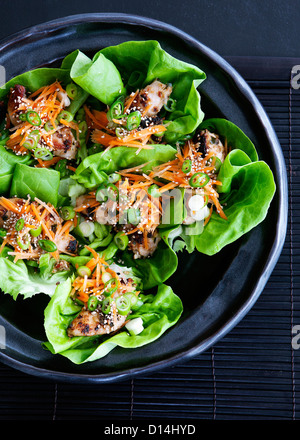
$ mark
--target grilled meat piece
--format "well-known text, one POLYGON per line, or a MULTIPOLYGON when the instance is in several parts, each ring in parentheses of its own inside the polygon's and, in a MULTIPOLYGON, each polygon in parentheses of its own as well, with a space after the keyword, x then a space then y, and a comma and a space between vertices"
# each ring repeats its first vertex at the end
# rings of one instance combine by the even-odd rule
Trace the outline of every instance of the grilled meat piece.
POLYGON ((66 159, 71 160, 76 158, 77 149, 78 147, 78 143, 69 127, 58 128, 52 136, 52 140, 53 154, 66 159))
POLYGON ((202 153, 203 157, 213 151, 213 155, 217 157, 223 162, 226 156, 226 152, 224 146, 220 140, 218 135, 210 132, 206 129, 202 130, 196 132, 192 141, 196 144, 198 144, 197 151, 202 153))
POLYGON ((104 335, 118 330, 123 327, 126 321, 126 316, 120 315, 118 312, 117 314, 115 304, 113 301, 111 305, 111 310, 109 314, 105 314, 100 310, 96 309, 93 313, 88 310, 84 309, 83 308, 77 316, 71 323, 67 331, 68 337, 81 336, 85 336, 104 335))
POLYGON ((147 238, 147 243, 145 243, 144 235, 137 232, 129 235, 129 243, 128 247, 133 253, 135 259, 142 258, 146 258, 150 256, 154 253, 157 248, 158 244, 160 240, 160 236, 156 230, 152 233, 148 233, 147 238))
POLYGON ((129 111, 139 110, 142 114, 147 109, 145 116, 149 118, 150 117, 155 117, 167 102, 172 92, 172 87, 161 82, 156 79, 154 82, 147 86, 138 93, 136 97, 133 101, 129 108, 129 111))
POLYGON ((8 102, 7 107, 8 115, 12 124, 14 125, 18 125, 21 121, 19 119, 19 115, 25 110, 19 110, 21 104, 25 105, 24 104, 23 98, 26 98, 26 89, 24 86, 20 85, 16 85, 10 89, 10 92, 8 98, 8 102))

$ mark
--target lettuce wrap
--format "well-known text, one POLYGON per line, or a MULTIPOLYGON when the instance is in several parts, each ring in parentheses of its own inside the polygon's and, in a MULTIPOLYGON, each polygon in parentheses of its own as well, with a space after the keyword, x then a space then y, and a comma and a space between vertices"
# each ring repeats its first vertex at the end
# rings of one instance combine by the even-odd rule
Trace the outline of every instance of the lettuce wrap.
POLYGON ((176 110, 168 115, 169 124, 164 137, 165 141, 172 143, 195 130, 204 117, 200 104, 200 95, 197 88, 206 77, 205 73, 197 67, 176 59, 162 49, 158 41, 129 41, 116 46, 107 47, 96 53, 92 60, 77 50, 71 54, 63 61, 62 66, 71 68, 70 75, 74 82, 78 84, 85 90, 105 104, 111 105, 116 98, 124 92, 124 88, 129 92, 141 88, 157 79, 165 83, 171 83, 173 87, 172 97, 176 102, 176 110), (115 70, 111 71, 112 66, 117 68, 120 73, 116 74, 115 70))
POLYGON ((80 309, 70 298, 71 284, 71 280, 67 279, 64 283, 60 284, 51 299, 45 310, 45 330, 47 337, 44 347, 53 353, 58 354, 67 358, 76 364, 80 364, 97 360, 105 356, 112 350, 117 347, 128 349, 132 349, 140 347, 150 343, 156 340, 164 334, 171 326, 175 325, 182 313, 182 303, 178 296, 175 295, 169 286, 162 284, 158 287, 156 294, 145 295, 144 302, 130 317, 131 320, 138 318, 142 318, 144 330, 138 334, 131 334, 124 328, 118 333, 114 335, 88 337, 84 336, 69 338, 67 335, 66 330, 74 318, 79 313, 80 309))
POLYGON ((214 118, 203 121, 198 128, 198 131, 207 130, 219 136, 223 143, 228 145, 228 153, 218 171, 217 178, 219 182, 217 189, 220 196, 219 200, 226 218, 222 218, 214 209, 206 226, 202 220, 190 225, 182 223, 166 229, 162 232, 165 238, 171 236, 168 240, 171 247, 176 251, 186 250, 190 253, 196 250, 207 255, 213 255, 220 251, 223 247, 235 241, 248 232, 264 220, 267 214, 276 189, 273 174, 269 166, 263 161, 258 160, 257 150, 251 141, 240 128, 228 120, 219 118, 214 118))

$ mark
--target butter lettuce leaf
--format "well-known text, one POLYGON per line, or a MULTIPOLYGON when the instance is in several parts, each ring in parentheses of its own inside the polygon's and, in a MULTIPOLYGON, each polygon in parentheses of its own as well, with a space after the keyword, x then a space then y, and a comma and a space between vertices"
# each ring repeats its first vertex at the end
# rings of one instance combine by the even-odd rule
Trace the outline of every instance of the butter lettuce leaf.
POLYGON ((16 196, 22 198, 27 198, 28 194, 33 199, 36 197, 56 207, 57 205, 60 182, 60 173, 55 170, 44 168, 37 168, 24 164, 20 164, 18 163, 15 168, 11 182, 10 195, 12 197, 16 196))
POLYGON ((128 349, 132 349, 146 345, 156 340, 179 320, 183 310, 181 299, 177 296, 169 286, 163 284, 158 286, 156 295, 149 295, 149 299, 136 311, 130 316, 130 320, 139 316, 143 321, 144 330, 139 335, 130 335, 124 328, 114 335, 86 337, 79 337, 69 338, 67 335, 67 327, 77 315, 80 309, 70 298, 71 282, 69 279, 59 286, 46 307, 44 315, 45 317, 44 325, 47 339, 43 346, 55 354, 59 354, 69 359, 75 364, 80 364, 97 360, 106 356, 109 352, 117 347, 128 349))
POLYGON ((95 97, 105 104, 110 105, 113 103, 116 98, 122 94, 126 93, 120 73, 114 64, 108 59, 104 55, 100 54, 92 60, 78 49, 67 56, 63 61, 61 67, 70 69, 70 76, 74 82, 89 94, 95 97))
MULTIPOLYGON (((272 171, 266 163, 262 161, 251 162, 245 163, 245 153, 238 150, 233 150, 227 157, 225 161, 227 184, 229 189, 220 200, 228 220, 223 219, 214 211, 210 220, 196 240, 196 247, 198 251, 208 255, 212 255, 220 251, 224 246, 233 242, 248 232, 264 220, 268 212, 270 204, 276 191, 276 187, 272 171), (231 175, 231 179, 230 186, 228 180, 231 175)), ((222 174, 220 178, 222 182, 222 174)))
POLYGON ((7 150, 4 146, 0 145, 0 194, 4 195, 9 193, 9 191, 15 168, 17 164, 31 164, 31 159, 29 155, 16 155, 11 151, 7 150))
POLYGON ((20 295, 22 295, 24 299, 29 298, 37 294, 43 293, 51 297, 54 293, 57 287, 57 283, 65 281, 70 275, 69 271, 58 272, 54 274, 48 273, 47 276, 43 275, 37 268, 26 264, 23 260, 18 260, 15 264, 13 261, 13 257, 8 254, 11 250, 7 247, 5 247, 2 252, 0 258, 0 271, 1 275, 0 280, 0 290, 5 293, 11 295, 14 300, 20 295))

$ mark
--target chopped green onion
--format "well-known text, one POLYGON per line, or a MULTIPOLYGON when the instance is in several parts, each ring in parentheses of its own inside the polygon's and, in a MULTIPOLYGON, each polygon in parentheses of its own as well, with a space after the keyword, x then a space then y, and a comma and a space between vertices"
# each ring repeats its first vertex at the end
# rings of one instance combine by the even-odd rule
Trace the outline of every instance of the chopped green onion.
POLYGON ((118 119, 122 117, 123 116, 124 104, 124 97, 120 97, 112 104, 108 112, 107 113, 107 117, 109 121, 112 121, 114 119, 118 119))
POLYGON ((214 156, 210 158, 209 161, 211 165, 213 164, 215 171, 218 172, 222 164, 222 162, 220 158, 216 156, 214 156))
POLYGON ((44 126, 44 129, 48 132, 53 130, 56 129, 56 124, 54 127, 51 121, 47 121, 44 126))
POLYGON ((39 130, 34 130, 31 132, 26 137, 26 139, 23 145, 25 148, 30 150, 36 148, 40 139, 40 135, 39 130))
POLYGON ((109 272, 105 271, 102 274, 102 281, 103 283, 107 283, 112 277, 112 276, 109 272))
POLYGON ((39 236, 41 234, 42 230, 42 226, 41 225, 36 228, 34 230, 33 228, 29 231, 32 236, 35 237, 39 236))
POLYGON ((68 96, 70 99, 74 99, 76 98, 78 93, 78 89, 76 85, 73 83, 69 83, 66 87, 66 92, 68 96))
POLYGON ((98 188, 96 192, 96 200, 99 202, 105 202, 109 199, 108 198, 114 201, 117 201, 119 195, 119 191, 117 187, 113 184, 111 183, 102 183, 98 188))
POLYGON ((189 173, 191 171, 192 165, 192 161, 189 159, 185 159, 187 160, 184 160, 182 167, 182 171, 185 173, 189 173))
POLYGON ((88 299, 87 306, 89 311, 94 311, 97 307, 99 302, 97 297, 95 295, 91 295, 88 299))
POLYGON ((82 277, 86 276, 90 276, 91 274, 91 270, 86 266, 82 266, 78 267, 77 271, 78 275, 82 277))
POLYGON ((96 238, 93 232, 92 234, 88 236, 88 239, 90 243, 94 242, 94 241, 96 238))
POLYGON ((90 235, 94 233, 94 223, 91 221, 84 221, 78 225, 78 228, 81 233, 84 237, 89 237, 90 235))
POLYGON ((136 305, 138 301, 138 296, 132 292, 128 292, 123 295, 127 297, 128 299, 129 297, 130 305, 131 307, 136 305))
POLYGON ((41 248, 47 252, 55 252, 57 249, 57 247, 55 243, 50 240, 42 239, 44 240, 39 240, 38 243, 41 248))
POLYGON ((141 120, 141 114, 139 111, 135 111, 135 112, 130 113, 127 119, 126 126, 127 129, 131 131, 139 127, 141 120))
POLYGON ((156 137, 163 137, 165 134, 164 130, 163 132, 156 133, 152 134, 156 137))
POLYGON ((2 238, 6 237, 7 233, 7 232, 4 228, 0 228, 0 237, 2 238))
POLYGON ((140 210, 138 209, 133 208, 129 208, 127 212, 127 217, 128 223, 135 225, 137 225, 139 222, 141 217, 140 212, 140 210))
POLYGON ((25 222, 23 218, 19 218, 15 225, 16 232, 17 231, 21 231, 23 229, 25 222))
POLYGON ((73 119, 73 115, 69 112, 66 110, 62 110, 57 117, 58 121, 60 121, 62 119, 68 122, 71 122, 73 119))
POLYGON ((21 113, 18 117, 20 121, 25 122, 27 120, 26 115, 26 113, 21 113))
POLYGON ((19 247, 23 250, 27 250, 29 248, 30 240, 29 235, 27 234, 21 238, 18 237, 17 239, 17 243, 19 247))
POLYGON ((48 148, 39 147, 35 149, 34 153, 34 157, 37 159, 39 159, 47 161, 52 159, 53 157, 53 156, 52 152, 47 149, 48 148))
POLYGON ((27 137, 26 141, 23 143, 23 147, 29 150, 34 150, 37 146, 37 141, 36 139, 27 137))
POLYGON ((114 237, 114 241, 118 248, 118 249, 123 250, 124 250, 127 248, 129 241, 128 235, 121 231, 119 231, 114 237))
POLYGON ((117 297, 115 301, 118 313, 122 315, 127 315, 130 311, 131 308, 130 299, 124 295, 117 297))
POLYGON ((119 181, 120 179, 121 181, 121 175, 118 173, 113 173, 109 175, 108 178, 108 182, 110 183, 114 183, 119 181))
POLYGON ((204 195, 204 205, 205 207, 208 203, 209 199, 208 195, 204 195))
POLYGON ((106 296, 110 296, 116 291, 118 286, 116 278, 110 278, 109 280, 105 282, 104 287, 103 294, 106 296))
POLYGON ((86 121, 82 121, 78 124, 79 134, 80 138, 86 137, 85 136, 88 129, 87 123, 86 121))
POLYGON ((85 112, 84 108, 80 108, 77 113, 76 116, 76 120, 79 122, 84 121, 85 117, 85 112))
POLYGON ((126 134, 126 130, 122 127, 116 127, 115 132, 116 136, 120 139, 124 137, 126 134))
POLYGON ((171 112, 175 111, 176 107, 176 101, 174 99, 170 98, 169 98, 167 102, 164 106, 165 110, 169 112, 171 112))
POLYGON ((84 306, 84 302, 80 300, 77 298, 73 298, 73 300, 76 304, 80 306, 84 306))
POLYGON ((193 174, 191 178, 189 179, 189 183, 191 187, 203 187, 208 183, 210 179, 208 175, 202 172, 198 172, 194 174, 193 174))
POLYGON ((41 125, 41 119, 39 115, 36 111, 30 110, 29 109, 26 113, 26 118, 27 122, 28 122, 32 125, 37 126, 41 125))
POLYGON ((147 191, 150 196, 155 197, 155 198, 160 197, 161 194, 160 193, 158 190, 159 188, 159 186, 155 184, 154 184, 150 186, 149 187, 147 191))
POLYGON ((74 218, 76 214, 75 210, 70 206, 64 206, 60 209, 60 213, 63 220, 70 220, 74 218))
POLYGON ((133 311, 134 311, 140 308, 144 303, 141 298, 137 297, 137 302, 131 307, 133 311))
POLYGON ((112 228, 108 225, 100 224, 97 222, 95 222, 94 225, 94 233, 98 239, 103 239, 108 236, 110 232, 110 228, 112 228))
POLYGON ((104 314, 109 314, 111 310, 111 306, 112 298, 110 297, 108 297, 103 300, 101 309, 104 314))

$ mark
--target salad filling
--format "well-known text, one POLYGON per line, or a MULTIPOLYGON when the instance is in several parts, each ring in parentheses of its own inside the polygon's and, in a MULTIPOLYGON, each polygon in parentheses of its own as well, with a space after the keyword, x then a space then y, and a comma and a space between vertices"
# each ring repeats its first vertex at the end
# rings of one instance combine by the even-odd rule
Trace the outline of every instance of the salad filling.
POLYGON ((108 334, 116 331, 122 328, 128 320, 128 317, 138 302, 143 303, 139 298, 140 291, 137 288, 136 281, 116 264, 110 265, 94 251, 90 249, 93 256, 84 266, 78 267, 77 272, 78 275, 75 279, 72 285, 71 297, 76 304, 82 305, 82 308, 74 320, 69 324, 67 332, 69 337, 80 336, 91 336, 108 334))
POLYGON ((77 123, 73 121, 73 117, 71 113, 65 109, 70 106, 71 101, 67 93, 63 88, 60 82, 56 82, 48 86, 43 87, 33 93, 29 94, 24 86, 18 84, 11 88, 8 98, 6 126, 10 134, 6 144, 8 148, 12 149, 15 153, 24 155, 30 153, 36 160, 38 165, 42 166, 45 161, 48 166, 56 163, 61 157, 71 161, 76 158, 79 142, 79 128, 77 123))
POLYGON ((183 147, 177 147, 176 159, 155 167, 148 176, 153 179, 159 179, 168 182, 168 189, 179 188, 183 188, 186 192, 186 202, 187 215, 183 222, 184 224, 188 224, 203 220, 205 226, 208 222, 214 209, 221 218, 228 220, 219 201, 219 196, 218 187, 222 186, 222 182, 218 178, 218 172, 228 153, 228 147, 221 142, 218 135, 207 130, 202 130, 194 136, 193 140, 187 140, 183 147))
POLYGON ((161 113, 161 109, 172 111, 167 107, 170 101, 174 104, 175 102, 170 96, 172 92, 172 86, 156 80, 141 90, 138 89, 127 97, 123 96, 119 97, 106 111, 99 111, 91 109, 85 106, 86 115, 88 126, 91 130, 91 138, 94 143, 103 145, 107 149, 124 145, 128 147, 138 148, 137 155, 140 149, 151 149, 151 143, 158 142, 159 139, 167 129, 164 124, 165 118, 161 113))
POLYGON ((37 198, 33 201, 16 197, 12 198, 6 198, 2 196, 0 199, 0 233, 3 240, 0 249, 0 254, 6 245, 12 246, 13 250, 9 251, 8 255, 14 256, 14 263, 20 259, 29 260, 39 260, 42 254, 49 253, 58 261, 61 253, 69 255, 75 255, 77 251, 78 241, 70 234, 70 230, 75 226, 73 220, 66 222, 60 217, 56 209, 49 203, 45 203, 37 198))

